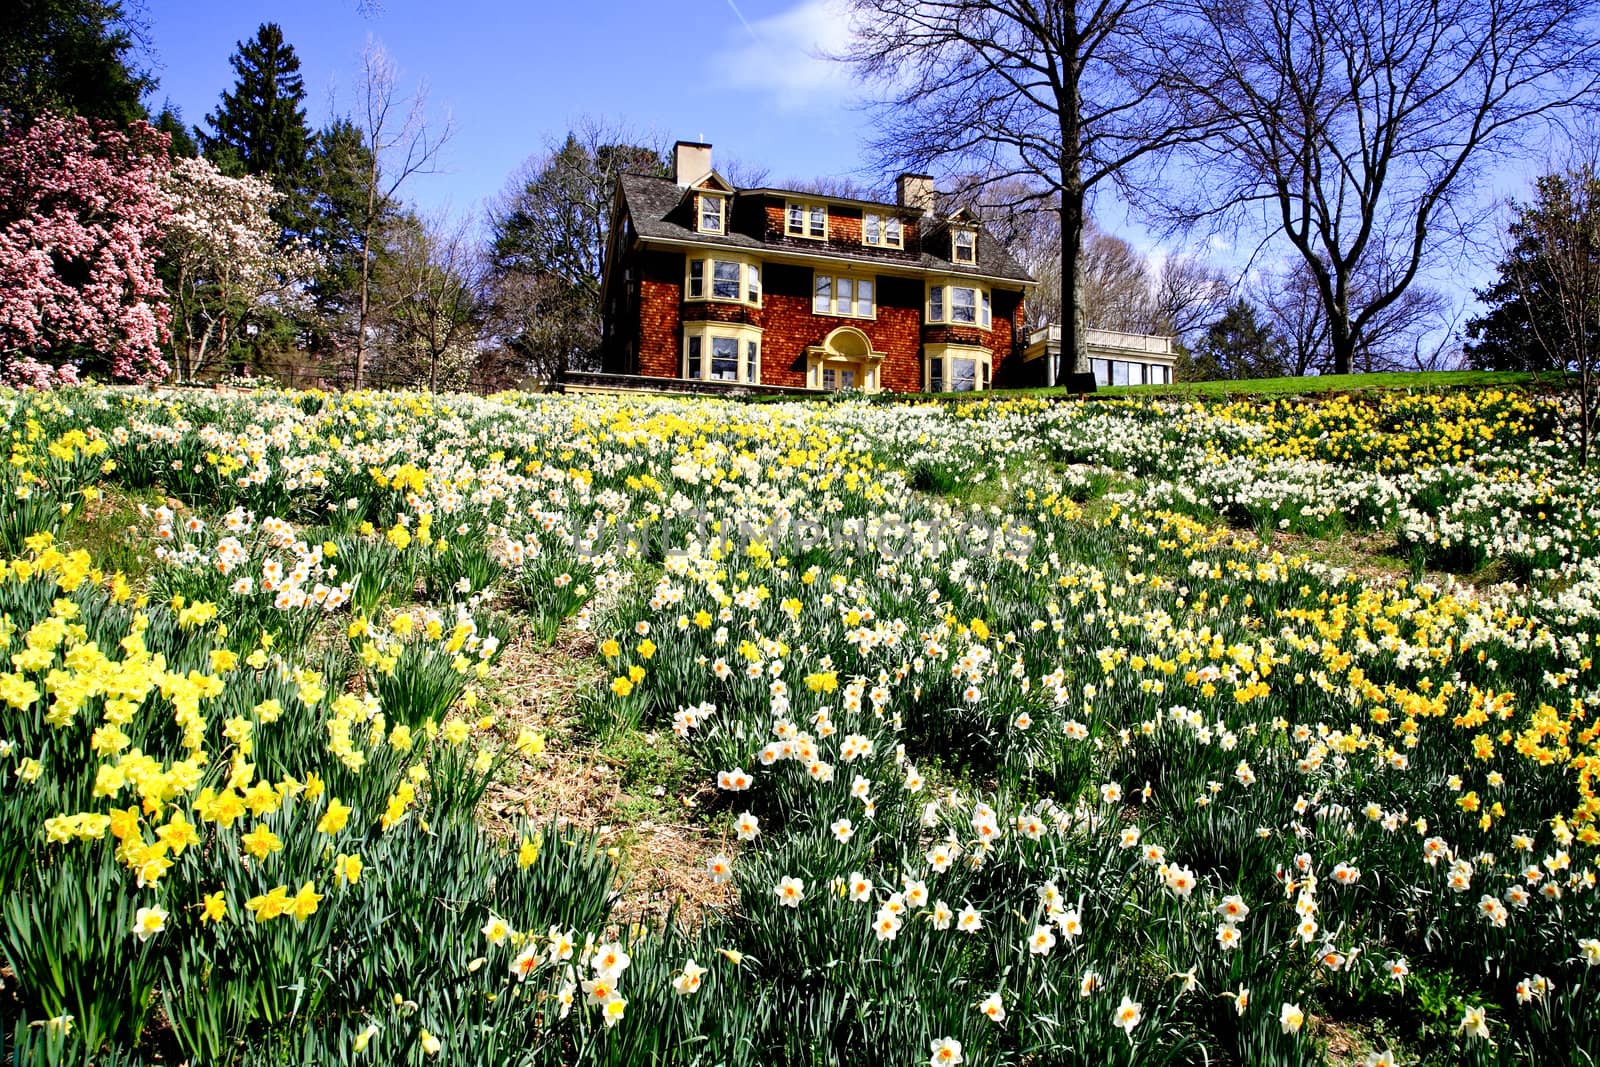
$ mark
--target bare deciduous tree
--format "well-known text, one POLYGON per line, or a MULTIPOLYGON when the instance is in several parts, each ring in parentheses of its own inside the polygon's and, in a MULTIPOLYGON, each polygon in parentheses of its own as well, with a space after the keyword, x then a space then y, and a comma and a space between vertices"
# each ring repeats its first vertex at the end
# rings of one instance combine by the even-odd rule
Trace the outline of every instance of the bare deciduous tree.
POLYGON ((1062 344, 1076 374, 1088 373, 1083 307, 1077 285, 1090 197, 1101 186, 1126 181, 1133 163, 1189 134, 1149 79, 1137 75, 1153 65, 1150 56, 1165 46, 1162 25, 1167 7, 1156 0, 1045 3, 1038 0, 852 0, 854 41, 844 55, 860 76, 885 88, 882 132, 874 146, 881 157, 909 170, 976 169, 986 185, 1020 181, 1027 185, 1026 201, 1049 203, 1059 215, 1062 344))
MULTIPOLYGON (((1414 284, 1368 319, 1352 359, 1352 370, 1362 373, 1387 371, 1440 369, 1450 349, 1456 309, 1441 290, 1414 284)), ((1286 341, 1286 372, 1295 376, 1336 373, 1330 321, 1313 272, 1298 258, 1283 272, 1266 276, 1256 288, 1256 298, 1270 323, 1286 341)), ((1370 277, 1364 272, 1351 283, 1350 306, 1358 313, 1387 290, 1391 280, 1381 275, 1370 277)))
POLYGON ((563 139, 524 163, 489 210, 492 322, 504 373, 515 377, 534 376, 550 382, 568 367, 586 367, 599 346, 604 261, 610 238, 611 215, 620 176, 627 171, 663 177, 668 173, 664 148, 655 137, 585 117, 563 139))
POLYGON ((434 124, 427 115, 426 86, 420 83, 409 97, 401 97, 396 66, 383 48, 370 40, 362 55, 362 76, 357 123, 362 133, 368 169, 363 178, 365 210, 357 223, 361 250, 357 306, 353 387, 362 387, 371 301, 373 254, 386 206, 396 202, 401 187, 414 176, 434 172, 441 150, 454 131, 449 116, 434 124))
MULTIPOLYGON (((1193 254, 1179 253, 1165 255, 1157 269, 1127 241, 1100 229, 1091 219, 1086 225, 1078 285, 1086 328, 1171 336, 1183 341, 1215 320, 1232 299, 1232 287, 1225 276, 1193 254)), ((1040 208, 1010 210, 983 204, 988 227, 1041 284, 1028 302, 1035 322, 1060 321, 1061 263, 1058 213, 1040 208)))
POLYGON ((1305 263, 1324 312, 1334 371, 1350 372, 1369 333, 1404 295, 1431 256, 1482 224, 1487 213, 1474 201, 1475 185, 1491 163, 1521 149, 1526 140, 1573 109, 1588 105, 1600 81, 1600 50, 1590 0, 1199 0, 1193 17, 1172 42, 1166 80, 1193 128, 1206 128, 1210 135, 1186 142, 1188 160, 1205 179, 1187 188, 1184 220, 1226 218, 1243 224, 1265 215, 1270 231, 1283 233, 1305 263), (1363 275, 1377 284, 1370 292, 1357 293, 1363 275))
POLYGON ((374 318, 386 341, 384 351, 374 361, 384 385, 425 385, 428 390, 462 387, 475 355, 482 318, 480 298, 482 258, 474 242, 469 220, 428 219, 411 216, 402 220, 388 237, 386 254, 374 274, 374 318))
POLYGON ((1186 345, 1201 330, 1221 316, 1233 299, 1233 287, 1223 272, 1190 253, 1169 254, 1163 261, 1155 282, 1155 321, 1160 328, 1150 332, 1170 334, 1186 345))
POLYGON ((878 192, 848 176, 836 175, 809 178, 789 179, 782 184, 781 188, 791 191, 811 193, 821 196, 835 197, 867 201, 877 201, 882 199, 878 192))
POLYGON ((1100 229, 1091 222, 1086 227, 1082 258, 1080 296, 1084 306, 1084 320, 1087 327, 1131 333, 1158 333, 1154 303, 1155 293, 1148 262, 1128 241, 1100 229))
POLYGON ((517 271, 497 274, 492 278, 489 305, 491 332, 498 342, 491 355, 492 375, 504 386, 530 381, 547 388, 555 384, 567 369, 596 369, 589 360, 601 342, 600 324, 583 292, 553 275, 517 271))

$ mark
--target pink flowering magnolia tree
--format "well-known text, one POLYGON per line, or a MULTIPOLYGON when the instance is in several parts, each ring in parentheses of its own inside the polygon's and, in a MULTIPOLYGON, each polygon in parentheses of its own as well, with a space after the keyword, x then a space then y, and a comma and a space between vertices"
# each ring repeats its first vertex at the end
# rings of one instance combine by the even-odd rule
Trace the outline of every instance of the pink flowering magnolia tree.
POLYGON ((170 211, 161 184, 167 169, 166 136, 139 122, 123 130, 84 119, 46 116, 28 125, 0 114, 0 369, 0 378, 39 381, 39 368, 84 355, 107 362, 113 380, 150 383, 168 373, 161 346, 169 334, 165 290, 155 271, 162 228, 170 211))
POLYGON ((163 185, 170 214, 165 225, 164 246, 172 292, 174 348, 183 380, 193 380, 227 345, 229 331, 252 312, 270 307, 284 312, 301 305, 306 284, 315 272, 317 258, 299 242, 280 246, 280 229, 269 214, 280 196, 267 181, 252 177, 230 178, 204 158, 178 160, 163 185))

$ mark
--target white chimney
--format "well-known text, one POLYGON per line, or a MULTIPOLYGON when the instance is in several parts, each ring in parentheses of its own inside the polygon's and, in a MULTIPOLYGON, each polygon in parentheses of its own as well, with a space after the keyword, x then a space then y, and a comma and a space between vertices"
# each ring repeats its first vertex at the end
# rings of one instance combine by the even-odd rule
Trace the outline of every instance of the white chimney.
POLYGON ((687 187, 710 173, 712 169, 711 160, 712 145, 698 142, 677 141, 673 150, 674 176, 677 186, 687 187))
POLYGON ((933 178, 929 174, 901 174, 896 180, 897 200, 900 206, 916 210, 923 215, 933 214, 936 204, 936 195, 933 178))

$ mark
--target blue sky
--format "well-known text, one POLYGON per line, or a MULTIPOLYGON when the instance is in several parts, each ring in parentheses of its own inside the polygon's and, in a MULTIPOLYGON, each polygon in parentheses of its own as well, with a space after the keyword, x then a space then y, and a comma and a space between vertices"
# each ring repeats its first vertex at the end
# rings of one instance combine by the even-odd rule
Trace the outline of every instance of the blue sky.
POLYGON ((433 107, 450 111, 457 131, 446 151, 445 173, 418 179, 410 194, 424 209, 472 210, 499 191, 512 171, 582 115, 619 121, 667 140, 705 138, 715 145, 714 155, 768 168, 773 179, 855 173, 863 166, 861 137, 867 118, 853 105, 860 94, 842 71, 810 54, 839 41, 842 25, 831 0, 737 0, 737 9, 726 0, 590 0, 586 3, 453 0, 448 3, 386 0, 372 13, 361 14, 356 0, 299 0, 269 3, 148 0, 146 11, 160 86, 153 104, 168 98, 197 126, 233 79, 228 57, 264 21, 278 21, 301 59, 309 119, 314 126, 352 106, 360 53, 369 36, 386 46, 407 85, 425 79, 433 107))

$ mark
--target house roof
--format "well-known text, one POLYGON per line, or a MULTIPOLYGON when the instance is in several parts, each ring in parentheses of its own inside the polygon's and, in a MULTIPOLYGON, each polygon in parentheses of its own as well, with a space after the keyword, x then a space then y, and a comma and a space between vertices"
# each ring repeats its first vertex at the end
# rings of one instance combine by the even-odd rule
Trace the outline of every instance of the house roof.
MULTIPOLYGON (((957 264, 924 248, 919 255, 893 255, 862 247, 859 252, 835 245, 804 247, 765 241, 736 231, 714 236, 694 230, 691 213, 679 211, 687 191, 671 179, 624 173, 620 178, 620 190, 635 230, 642 240, 722 247, 752 252, 788 252, 845 262, 924 270, 929 272, 1013 282, 1027 286, 1035 281, 1000 241, 984 230, 978 245, 977 264, 957 264)), ((786 196, 906 213, 899 206, 785 190, 764 188, 737 191, 734 197, 776 198, 786 196)), ((929 216, 921 220, 924 236, 949 221, 947 217, 929 216)))

